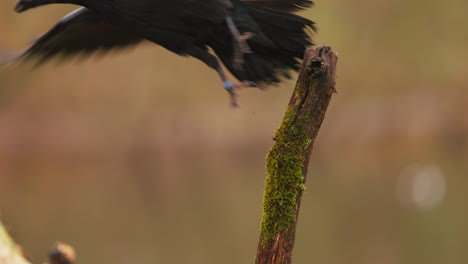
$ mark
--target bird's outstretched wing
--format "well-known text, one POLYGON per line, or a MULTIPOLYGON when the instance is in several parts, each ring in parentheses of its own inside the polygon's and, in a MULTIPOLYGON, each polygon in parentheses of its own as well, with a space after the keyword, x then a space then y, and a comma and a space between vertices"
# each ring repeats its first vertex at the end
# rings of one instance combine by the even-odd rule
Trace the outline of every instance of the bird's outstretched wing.
POLYGON ((9 62, 13 62, 17 60, 37 59, 39 64, 41 64, 52 58, 57 57, 66 58, 76 55, 85 56, 97 52, 106 52, 115 49, 122 48, 137 44, 145 39, 127 32, 110 24, 107 20, 89 9, 82 7, 70 13, 60 20, 55 26, 42 36, 35 41, 32 46, 25 51, 14 56, 10 55, 2 56, 9 62))
POLYGON ((313 2, 310 0, 242 0, 240 1, 251 5, 255 5, 263 7, 267 7, 276 10, 284 12, 293 12, 301 10, 312 6, 313 2))

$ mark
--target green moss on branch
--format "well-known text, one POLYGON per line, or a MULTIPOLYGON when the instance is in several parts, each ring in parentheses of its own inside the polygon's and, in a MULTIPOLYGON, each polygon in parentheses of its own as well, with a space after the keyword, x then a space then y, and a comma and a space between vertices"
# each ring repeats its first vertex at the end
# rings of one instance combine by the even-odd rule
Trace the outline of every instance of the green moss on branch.
MULTIPOLYGON (((261 226, 262 242, 263 247, 279 233, 288 229, 294 223, 298 206, 297 201, 298 194, 304 189, 304 178, 303 174, 304 158, 303 152, 308 148, 312 140, 305 132, 304 123, 297 119, 297 113, 293 106, 288 106, 281 125, 279 129, 275 132, 275 143, 267 156, 267 169, 266 188, 264 196, 263 207, 264 207, 261 226)), ((301 118, 307 119, 305 116, 301 118)))

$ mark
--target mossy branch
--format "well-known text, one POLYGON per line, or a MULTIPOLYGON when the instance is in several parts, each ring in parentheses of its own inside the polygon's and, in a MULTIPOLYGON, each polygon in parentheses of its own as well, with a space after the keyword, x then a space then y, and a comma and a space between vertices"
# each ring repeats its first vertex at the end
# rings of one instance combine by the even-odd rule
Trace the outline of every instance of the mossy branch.
POLYGON ((332 95, 335 91, 337 54, 328 46, 306 50, 303 64, 292 96, 281 124, 274 137, 275 142, 266 158, 267 166, 267 174, 264 198, 260 238, 258 246, 256 264, 286 264, 291 263, 292 255, 295 239, 295 233, 299 212, 300 204, 306 178, 310 155, 317 135, 325 116, 332 95))

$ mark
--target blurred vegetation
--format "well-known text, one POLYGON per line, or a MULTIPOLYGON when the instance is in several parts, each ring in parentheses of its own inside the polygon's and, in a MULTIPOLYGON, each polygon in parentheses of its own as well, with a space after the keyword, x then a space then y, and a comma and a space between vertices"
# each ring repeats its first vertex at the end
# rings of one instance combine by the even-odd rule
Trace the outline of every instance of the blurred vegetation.
MULTIPOLYGON (((149 43, 134 50, 76 63, 49 64, 33 71, 30 64, 0 69, 0 216, 36 263, 44 258, 44 247, 59 239, 73 244, 78 249, 78 263, 253 263, 259 229, 264 176, 264 157, 272 143, 272 131, 278 126, 293 88, 293 80, 267 91, 247 90, 241 93, 241 109, 233 111, 215 72, 196 60, 176 56, 149 43)), ((468 262, 468 211, 465 204, 468 191, 468 81, 467 77, 468 39, 468 2, 460 0, 445 1, 332 0, 317 2, 315 8, 302 13, 317 22, 320 30, 316 38, 318 44, 329 44, 340 53, 337 94, 333 99, 314 151, 298 229, 295 263, 463 264, 468 262), (427 172, 434 171, 438 181, 432 181, 427 172)), ((70 6, 47 6, 18 15, 12 11, 14 0, 0 3, 0 43, 13 50, 26 47, 30 39, 42 33, 74 7, 70 6)))
POLYGON ((31 264, 23 257, 21 248, 17 246, 11 238, 8 233, 3 226, 1 222, 0 223, 0 263, 5 264, 31 264))

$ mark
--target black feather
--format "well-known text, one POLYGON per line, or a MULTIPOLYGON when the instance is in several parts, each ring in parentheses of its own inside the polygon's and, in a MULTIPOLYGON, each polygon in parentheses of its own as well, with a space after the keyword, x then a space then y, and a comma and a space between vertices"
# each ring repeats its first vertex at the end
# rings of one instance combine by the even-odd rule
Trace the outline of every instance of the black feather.
POLYGON ((300 60, 303 56, 305 49, 313 44, 309 33, 316 31, 314 22, 294 14, 287 13, 271 9, 268 7, 256 6, 254 7, 239 7, 235 10, 236 18, 243 17, 242 13, 248 12, 253 21, 236 20, 236 23, 242 32, 252 31, 253 28, 258 31, 253 31, 256 35, 251 39, 248 42, 253 52, 245 55, 245 62, 242 68, 237 70, 232 60, 233 56, 233 43, 228 32, 222 30, 211 39, 210 45, 226 67, 240 80, 245 80, 254 82, 262 86, 276 83, 281 81, 282 77, 290 78, 290 70, 298 70, 300 65, 300 60), (258 27, 251 27, 254 22, 258 27))
MULTIPOLYGON (((97 52, 105 52, 115 49, 120 49, 135 45, 147 39, 179 55, 189 55, 197 58, 218 71, 224 80, 224 76, 215 56, 208 53, 208 48, 212 49, 227 68, 241 81, 251 81, 261 85, 277 83, 284 77, 289 77, 290 70, 297 70, 305 49, 313 44, 310 33, 316 30, 314 22, 292 13, 311 6, 314 2, 307 0, 90 0, 39 0, 31 1, 21 0, 30 8, 41 5, 60 2, 87 5, 67 15, 23 53, 15 58, 24 59, 37 58, 41 64, 55 57, 68 58, 77 55, 85 56, 97 52), (244 61, 239 67, 234 60, 237 42, 227 23, 229 15, 241 34, 253 33, 253 38, 246 40, 253 53, 244 54, 244 61)), ((5 59, 11 60, 11 56, 0 56, 0 60, 5 59)))
POLYGON ((277 10, 277 11, 286 12, 293 12, 301 10, 307 8, 311 7, 313 4, 313 2, 309 0, 240 0, 243 2, 249 5, 266 8, 265 7, 277 10))
POLYGON ((90 55, 95 52, 107 52, 113 49, 123 48, 140 43, 144 39, 135 35, 115 27, 102 17, 98 15, 93 11, 83 7, 70 13, 61 20, 51 29, 45 34, 37 39, 29 49, 18 55, 19 59, 39 58, 38 64, 44 63, 54 57, 60 56, 64 59, 77 55, 84 56, 90 55))

